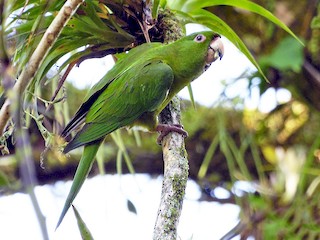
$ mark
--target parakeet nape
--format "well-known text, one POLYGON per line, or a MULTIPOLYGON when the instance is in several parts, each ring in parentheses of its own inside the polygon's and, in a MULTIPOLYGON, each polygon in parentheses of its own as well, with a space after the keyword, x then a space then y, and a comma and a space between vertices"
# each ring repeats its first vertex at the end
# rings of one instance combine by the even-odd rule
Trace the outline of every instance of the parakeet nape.
MULTIPOLYGON (((137 125, 142 126, 151 131, 161 131, 168 132, 163 125, 157 128, 157 116, 176 94, 205 71, 216 60, 222 58, 224 49, 219 35, 211 31, 206 31, 187 36, 170 44, 152 43, 147 43, 130 50, 126 56, 121 58, 109 72, 95 85, 88 92, 82 104, 74 116, 60 135, 65 138, 69 136, 72 131, 83 125, 64 149, 65 153, 84 145, 84 151, 75 175, 73 183, 57 226, 59 225, 81 187, 90 170, 97 151, 105 136, 121 127, 137 125)), ((184 132, 178 126, 167 126, 170 131, 184 132)))

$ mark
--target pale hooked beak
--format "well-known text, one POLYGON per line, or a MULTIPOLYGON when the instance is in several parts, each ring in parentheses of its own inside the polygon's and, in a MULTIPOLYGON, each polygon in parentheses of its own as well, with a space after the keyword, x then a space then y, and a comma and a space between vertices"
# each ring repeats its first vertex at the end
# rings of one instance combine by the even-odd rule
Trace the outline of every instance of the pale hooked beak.
POLYGON ((206 59, 206 63, 205 70, 211 65, 211 63, 215 61, 220 58, 220 60, 222 59, 224 52, 224 46, 221 40, 219 35, 216 35, 212 41, 211 41, 209 46, 207 55, 206 59))

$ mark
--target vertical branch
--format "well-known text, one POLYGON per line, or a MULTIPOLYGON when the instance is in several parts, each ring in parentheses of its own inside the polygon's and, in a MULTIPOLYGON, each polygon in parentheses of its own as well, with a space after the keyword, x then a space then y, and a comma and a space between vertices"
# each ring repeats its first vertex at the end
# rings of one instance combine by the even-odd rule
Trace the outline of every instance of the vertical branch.
MULTIPOLYGON (((188 171, 189 169, 187 155, 184 143, 184 138, 181 134, 174 132, 167 135, 162 141, 164 168, 164 176, 162 188, 161 199, 155 226, 153 240, 172 240, 177 239, 177 227, 181 213, 184 195, 188 177, 188 171)), ((172 101, 162 112, 159 117, 159 122, 162 124, 181 124, 180 118, 181 116, 180 105, 180 101, 178 97, 174 97, 172 101)))
MULTIPOLYGON (((35 74, 39 67, 42 62, 57 39, 66 23, 70 19, 73 14, 83 1, 84 0, 68 0, 61 9, 48 28, 45 33, 37 47, 30 58, 26 66, 23 70, 13 88, 14 92, 18 95, 22 95, 24 91, 35 74)), ((2 133, 10 117, 10 106, 13 101, 8 97, 0 110, 0 133, 2 133)))

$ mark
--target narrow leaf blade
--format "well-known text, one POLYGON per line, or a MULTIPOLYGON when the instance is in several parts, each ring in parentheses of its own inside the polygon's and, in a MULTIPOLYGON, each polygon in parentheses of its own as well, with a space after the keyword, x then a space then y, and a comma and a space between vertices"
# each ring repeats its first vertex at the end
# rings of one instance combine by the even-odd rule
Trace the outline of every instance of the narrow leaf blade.
POLYGON ((152 17, 153 19, 157 19, 158 12, 160 1, 161 0, 155 0, 153 1, 152 12, 152 17))
POLYGON ((196 109, 196 107, 194 99, 193 92, 191 84, 190 84, 186 87, 188 87, 188 90, 191 102, 194 109, 196 109))
POLYGON ((269 11, 261 6, 253 2, 246 0, 206 0, 202 1, 192 0, 193 1, 188 1, 184 8, 184 10, 188 12, 197 9, 201 9, 207 7, 213 6, 222 5, 230 6, 240 8, 257 14, 263 17, 264 17, 278 26, 284 30, 297 40, 300 44, 304 46, 303 42, 280 20, 274 15, 269 11))
POLYGON ((93 240, 93 237, 90 231, 81 217, 79 213, 76 208, 75 208, 73 204, 72 207, 76 218, 77 220, 78 227, 82 238, 84 240, 93 240))

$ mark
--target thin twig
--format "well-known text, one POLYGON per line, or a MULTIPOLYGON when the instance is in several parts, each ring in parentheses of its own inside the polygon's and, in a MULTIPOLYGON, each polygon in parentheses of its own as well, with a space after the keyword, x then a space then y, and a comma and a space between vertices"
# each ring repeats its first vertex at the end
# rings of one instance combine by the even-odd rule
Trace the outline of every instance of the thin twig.
POLYGON ((320 71, 316 68, 307 60, 305 60, 303 64, 303 67, 306 72, 308 72, 314 80, 315 83, 319 88, 320 84, 320 71))
MULTIPOLYGON (((26 67, 24 68, 15 85, 13 88, 14 92, 19 95, 22 95, 28 85, 33 77, 36 73, 40 65, 57 39, 61 32, 63 28, 73 14, 83 1, 84 0, 68 0, 63 6, 46 31, 40 42, 30 58, 28 62, 26 67)), ((10 108, 11 102, 9 97, 0 110, 0 133, 2 133, 10 117, 10 108)))
POLYGON ((75 61, 70 63, 67 69, 63 75, 59 80, 58 85, 45 111, 45 113, 44 115, 50 111, 60 90, 62 87, 67 77, 73 68, 77 63, 77 61, 75 61))

